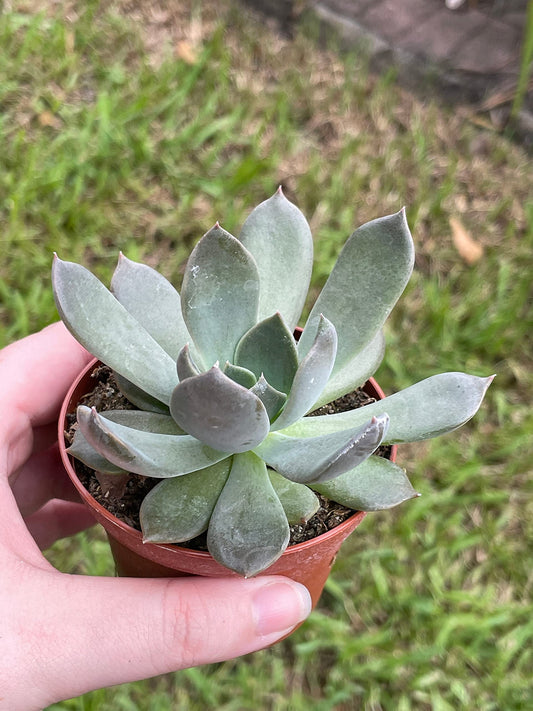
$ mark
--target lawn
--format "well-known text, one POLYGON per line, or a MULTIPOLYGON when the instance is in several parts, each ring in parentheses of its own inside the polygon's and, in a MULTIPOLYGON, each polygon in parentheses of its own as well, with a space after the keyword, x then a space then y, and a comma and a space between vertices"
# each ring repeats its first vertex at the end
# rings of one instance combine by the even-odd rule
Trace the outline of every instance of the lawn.
MULTIPOLYGON (((242 659, 100 691, 50 707, 50 711, 206 710, 328 711, 523 710, 533 707, 532 503, 531 456, 533 204, 531 158, 520 145, 480 124, 466 111, 446 108, 403 91, 392 74, 372 76, 363 53, 341 58, 334 48, 320 49, 309 36, 284 40, 262 21, 229 2, 163 2, 11 0, 0 11, 0 251, 0 347, 57 319, 50 286, 51 253, 86 265, 108 282, 119 251, 154 265, 179 286, 183 261, 193 244, 216 220, 235 233, 252 207, 273 193, 279 183, 308 217, 316 240, 314 287, 320 288, 343 242, 358 224, 406 206, 418 253, 414 276, 388 324, 386 357, 377 377, 389 394, 438 371, 459 370, 497 377, 478 416, 460 431, 431 442, 399 448, 399 461, 422 496, 393 511, 369 515, 342 550, 317 610, 291 638, 273 648, 242 659)), ((97 530, 56 544, 46 555, 61 571, 112 575, 113 566, 103 535, 97 530)))

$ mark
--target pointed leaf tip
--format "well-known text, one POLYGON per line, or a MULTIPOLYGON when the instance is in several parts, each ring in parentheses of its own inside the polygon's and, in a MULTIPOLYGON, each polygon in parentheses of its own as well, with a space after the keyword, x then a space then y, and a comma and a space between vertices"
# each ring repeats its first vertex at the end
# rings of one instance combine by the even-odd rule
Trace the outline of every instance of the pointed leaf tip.
POLYGON ((414 263, 414 246, 405 216, 402 212, 372 220, 357 228, 345 244, 325 284, 314 305, 299 342, 299 352, 303 355, 311 348, 320 314, 325 314, 336 327, 339 338, 339 346, 332 376, 336 376, 360 353, 364 351, 375 338, 408 282, 414 263))
POLYGON ((303 484, 311 483, 312 485, 334 479, 367 459, 382 442, 389 423, 388 415, 382 414, 373 422, 369 420, 363 427, 351 429, 312 438, 297 438, 274 432, 254 450, 271 467, 291 481, 303 484))
POLYGON ((310 228, 302 212, 284 196, 280 187, 272 196, 254 208, 244 223, 240 235, 241 242, 254 256, 259 270, 261 286, 258 319, 263 320, 277 310, 281 312, 291 331, 296 327, 306 298, 311 276, 312 264, 313 242, 310 228))
POLYGON ((176 363, 177 372, 180 382, 189 377, 200 374, 200 371, 193 359, 192 359, 190 351, 189 343, 186 343, 180 351, 176 363))
POLYGON ((259 294, 259 275, 254 258, 242 243, 221 227, 217 224, 203 236, 192 251, 186 266, 181 293, 181 304, 183 316, 189 333, 204 364, 208 365, 217 359, 233 361, 235 346, 245 332, 256 323, 259 294))
POLYGON ((476 414, 492 379, 456 372, 449 372, 432 376, 380 401, 355 410, 334 415, 305 418, 287 429, 286 435, 310 437, 358 425, 371 416, 386 411, 390 417, 390 426, 384 441, 389 444, 418 441, 431 438, 454 430, 463 425, 476 414))
POLYGON ((111 280, 110 290, 115 297, 165 351, 175 361, 181 347, 190 338, 181 314, 181 302, 179 294, 174 287, 160 272, 146 264, 131 260, 120 251, 117 264, 111 280))

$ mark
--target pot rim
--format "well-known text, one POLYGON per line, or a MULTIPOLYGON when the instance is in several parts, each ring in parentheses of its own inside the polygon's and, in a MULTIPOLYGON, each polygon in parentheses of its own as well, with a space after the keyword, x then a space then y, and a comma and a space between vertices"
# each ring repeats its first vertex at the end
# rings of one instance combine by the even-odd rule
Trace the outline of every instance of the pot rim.
MULTIPOLYGON (((149 549, 156 549, 164 555, 171 553, 175 554, 176 550, 185 551, 191 559, 204 560, 213 559, 209 551, 200 551, 188 548, 180 544, 162 544, 143 542, 142 532, 119 519, 97 501, 79 479, 73 464, 73 457, 67 453, 64 439, 66 415, 73 412, 80 397, 76 392, 83 379, 101 362, 98 358, 93 358, 85 367, 74 380, 63 401, 58 421, 58 439, 61 459, 72 482, 84 502, 94 510, 98 523, 102 519, 129 538, 134 548, 142 547, 147 553, 149 549)), ((343 533, 345 529, 352 527, 356 519, 360 522, 366 515, 366 511, 357 511, 337 526, 313 538, 287 547, 281 557, 294 556, 319 542, 326 541, 343 533)), ((382 399, 386 396, 378 383, 371 376, 365 384, 375 391, 378 399, 382 399)), ((390 460, 395 462, 397 449, 397 445, 392 445, 390 460)))

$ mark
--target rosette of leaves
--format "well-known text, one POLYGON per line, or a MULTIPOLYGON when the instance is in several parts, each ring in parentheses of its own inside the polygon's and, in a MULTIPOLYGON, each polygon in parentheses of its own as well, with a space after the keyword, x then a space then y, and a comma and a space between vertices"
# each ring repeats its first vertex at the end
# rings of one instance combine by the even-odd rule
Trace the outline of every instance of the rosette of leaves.
POLYGON ((375 372, 384 355, 383 324, 409 279, 414 263, 413 243, 403 210, 360 226, 346 242, 297 342, 293 334, 307 298, 313 259, 313 243, 309 225, 300 210, 285 198, 281 190, 255 208, 245 222, 238 240, 217 224, 197 243, 187 263, 180 295, 158 271, 120 256, 109 290, 82 265, 54 259, 53 286, 60 317, 79 342, 114 371, 120 388, 137 410, 99 412, 80 405, 77 410, 78 428, 69 452, 92 468, 109 475, 131 472, 160 480, 143 501, 139 514, 145 542, 183 543, 207 531, 207 547, 217 561, 242 575, 251 576, 271 566, 289 544, 289 524, 308 520, 320 506, 315 492, 353 509, 371 511, 390 508, 417 495, 402 468, 374 453, 380 444, 418 441, 454 430, 475 415, 491 379, 454 372, 435 375, 372 405, 333 415, 306 416, 316 408, 354 390, 375 372))

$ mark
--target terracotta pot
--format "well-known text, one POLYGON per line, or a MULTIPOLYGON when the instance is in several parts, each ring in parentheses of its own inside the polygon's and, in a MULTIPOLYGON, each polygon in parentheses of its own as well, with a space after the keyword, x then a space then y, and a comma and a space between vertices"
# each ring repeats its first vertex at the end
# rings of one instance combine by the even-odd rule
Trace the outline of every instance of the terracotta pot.
MULTIPOLYGON (((58 437, 62 460, 71 479, 82 499, 90 508, 97 521, 105 527, 116 566, 117 575, 128 577, 174 577, 196 575, 211 577, 233 576, 237 575, 214 560, 209 553, 188 549, 182 546, 144 543, 140 532, 119 520, 93 498, 78 478, 71 457, 67 454, 64 439, 64 432, 67 428, 66 415, 74 412, 81 398, 95 387, 90 375, 98 362, 96 359, 89 364, 72 385, 65 399, 60 413, 58 437)), ((347 537, 361 522, 365 516, 366 512, 357 512, 337 527, 311 540, 288 547, 282 555, 264 574, 276 574, 285 575, 307 586, 311 594, 314 607, 317 603, 340 546, 347 537)), ((372 377, 364 386, 365 392, 378 399, 383 399, 384 393, 372 377)), ((394 462, 396 455, 396 447, 392 447, 391 458, 394 462)))

